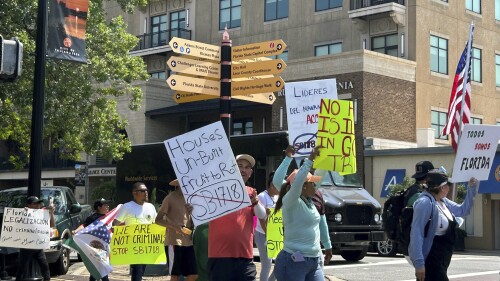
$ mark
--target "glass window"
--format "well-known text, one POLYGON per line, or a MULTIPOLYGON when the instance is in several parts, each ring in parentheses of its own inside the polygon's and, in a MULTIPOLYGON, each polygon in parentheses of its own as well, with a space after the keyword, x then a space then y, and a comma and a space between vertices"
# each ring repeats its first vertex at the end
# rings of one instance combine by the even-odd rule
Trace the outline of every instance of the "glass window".
POLYGON ((253 132, 253 121, 250 119, 240 119, 238 120, 234 120, 233 122, 233 126, 232 131, 233 135, 237 135, 252 134, 253 132))
POLYGON ((500 21, 500 0, 495 0, 495 19, 499 21, 500 21))
POLYGON ((482 124, 482 119, 480 118, 471 117, 470 124, 474 124, 478 125, 482 124))
POLYGON ((480 14, 481 12, 481 0, 466 0, 466 9, 474 12, 480 14))
POLYGON ((435 135, 435 139, 442 139, 447 140, 449 136, 440 136, 441 133, 446 124, 446 121, 447 113, 433 110, 432 112, 431 110, 431 126, 434 130, 435 135))
POLYGON ((183 10, 182 11, 178 11, 170 13, 170 35, 169 42, 172 37, 177 37, 189 39, 189 35, 187 35, 188 33, 186 30, 186 12, 187 11, 183 10))
POLYGON ((289 17, 288 16, 289 4, 289 0, 265 0, 265 21, 270 21, 285 18, 289 17))
POLYGON ((471 65, 472 63, 471 70, 471 80, 477 82, 482 82, 481 68, 482 66, 481 60, 481 56, 482 50, 477 48, 472 48, 472 58, 471 65))
POLYGON ((166 80, 166 75, 165 71, 160 71, 162 72, 155 72, 150 74, 151 76, 151 78, 162 79, 162 80, 166 80))
POLYGON ((335 8, 342 7, 342 1, 344 0, 316 0, 315 5, 315 11, 321 11, 335 8))
POLYGON ((430 38, 430 71, 436 72, 444 74, 448 74, 447 64, 448 64, 447 58, 448 46, 448 40, 446 39, 431 35, 430 38))
POLYGON ((235 28, 241 26, 241 0, 220 0, 219 30, 224 30, 226 26, 229 28, 235 28))
POLYGON ((151 46, 154 47, 165 45, 168 43, 167 40, 167 16, 165 15, 161 15, 159 16, 155 16, 151 18, 151 46))
POLYGON ((495 55, 495 68, 496 82, 496 86, 499 87, 500 87, 500 55, 495 55))
POLYGON ((337 54, 342 52, 342 43, 332 43, 334 44, 330 44, 318 46, 315 47, 315 56, 321 56, 326 55, 337 54))
POLYGON ((286 62, 288 59, 288 51, 284 51, 284 52, 278 55, 269 56, 269 58, 274 59, 281 59, 286 62))
POLYGON ((371 46, 373 51, 398 57, 398 38, 397 34, 391 34, 389 35, 382 36, 376 37, 372 37, 372 44, 371 46))

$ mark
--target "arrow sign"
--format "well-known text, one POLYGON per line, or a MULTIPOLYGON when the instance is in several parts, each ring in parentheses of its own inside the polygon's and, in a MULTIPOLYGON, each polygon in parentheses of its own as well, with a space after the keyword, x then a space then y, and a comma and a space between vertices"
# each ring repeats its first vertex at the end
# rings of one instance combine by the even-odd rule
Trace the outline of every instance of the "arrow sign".
POLYGON ((231 82, 231 96, 243 95, 247 95, 260 93, 271 92, 275 92, 281 90, 284 86, 284 82, 281 77, 274 77, 270 78, 258 79, 246 81, 231 82))
POLYGON ((174 93, 173 98, 176 103, 184 103, 198 101, 214 99, 220 98, 218 96, 199 94, 178 91, 174 93))
POLYGON ((287 45, 280 39, 279 40, 275 40, 263 42, 244 45, 238 46, 232 46, 232 60, 237 60, 248 59, 258 57, 264 57, 276 55, 283 53, 287 45))
POLYGON ((219 46, 207 44, 190 40, 174 37, 170 40, 169 45, 173 52, 177 53, 215 61, 220 61, 220 48, 219 46))
POLYGON ((281 59, 272 60, 257 62, 241 64, 235 64, 231 66, 231 78, 235 78, 257 76, 266 75, 279 74, 283 72, 286 67, 285 62, 281 59))
POLYGON ((235 99, 244 100, 248 101, 261 103, 270 105, 274 103, 275 99, 276 99, 274 93, 271 92, 269 93, 254 94, 248 95, 244 95, 234 96, 233 98, 235 99))
POLYGON ((171 57, 167 62, 167 66, 173 71, 188 74, 197 76, 201 76, 220 79, 220 64, 210 62, 191 59, 183 57, 171 57))
POLYGON ((167 83, 170 88, 175 91, 180 91, 194 93, 202 94, 220 96, 220 82, 212 80, 198 78, 194 78, 186 76, 180 75, 172 75, 167 79, 167 83))

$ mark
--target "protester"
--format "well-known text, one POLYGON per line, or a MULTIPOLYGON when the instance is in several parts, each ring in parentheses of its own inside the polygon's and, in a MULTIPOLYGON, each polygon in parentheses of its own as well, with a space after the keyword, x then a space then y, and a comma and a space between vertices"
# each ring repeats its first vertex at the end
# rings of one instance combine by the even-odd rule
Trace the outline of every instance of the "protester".
POLYGON ((196 263, 197 267, 198 277, 197 281, 208 281, 208 270, 207 266, 208 262, 208 223, 204 223, 199 225, 195 227, 193 235, 193 244, 195 255, 196 263))
POLYGON ((458 204, 446 198, 450 188, 448 177, 444 172, 437 170, 433 170, 428 172, 426 179, 427 187, 420 195, 413 205, 413 218, 411 227, 410 242, 408 250, 411 261, 415 269, 415 275, 418 281, 442 280, 448 280, 447 271, 452 256, 455 237, 455 229, 457 225, 455 217, 463 217, 468 215, 473 205, 474 196, 476 195, 479 184, 477 179, 471 178, 469 182, 466 196, 462 204, 458 204))
MULTIPOLYGON (((103 198, 96 200, 94 203, 93 208, 95 212, 93 214, 86 218, 85 222, 71 233, 75 234, 86 227, 91 224, 98 219, 99 219, 104 216, 109 212, 109 203, 112 201, 103 198)), ((110 280, 109 279, 107 275, 101 278, 101 280, 106 281, 110 280)), ((91 275, 90 274, 89 281, 96 281, 96 279, 91 275)))
MULTIPOLYGON (((118 225, 125 224, 123 225, 140 224, 152 224, 155 220, 157 214, 154 205, 148 202, 148 190, 145 184, 141 182, 136 182, 132 188, 133 201, 125 203, 120 209, 112 225, 118 225)), ((131 267, 131 281, 141 281, 146 267, 146 264, 133 264, 131 267)))
POLYGON ((434 169, 433 164, 429 161, 421 161, 416 164, 415 169, 415 173, 411 177, 415 179, 415 183, 408 188, 405 192, 404 197, 404 206, 412 206, 418 197, 420 192, 423 191, 423 184, 425 184, 425 180, 428 172, 434 169))
POLYGON ((254 238, 256 244, 259 251, 259 255, 262 268, 260 274, 260 280, 262 281, 275 280, 274 272, 270 274, 272 265, 272 259, 268 257, 267 250, 266 230, 267 222, 267 218, 270 214, 270 208, 274 208, 277 200, 279 192, 273 184, 273 180, 274 172, 270 172, 267 183, 267 189, 262 192, 258 195, 259 201, 266 209, 266 213, 267 215, 265 219, 260 219, 258 220, 254 238))
MULTIPOLYGON (((20 281, 31 275, 30 265, 29 261, 34 260, 39 264, 42 276, 44 281, 48 281, 51 277, 48 263, 43 249, 28 249, 20 248, 19 251, 19 260, 16 277, 16 281, 20 281)), ((29 196, 26 201, 26 208, 33 209, 41 209, 42 207, 43 200, 38 198, 37 196, 29 196)), ((48 207, 50 218, 50 228, 54 227, 55 223, 54 216, 54 207, 51 203, 48 207)))
MULTIPOLYGON (((208 267, 209 280, 214 281, 239 281, 256 280, 256 269, 253 259, 253 217, 254 213, 259 219, 264 219, 266 216, 265 208, 260 204, 256 191, 252 188, 246 185, 246 189, 250 197, 252 205, 213 220, 209 222, 208 267)), ((245 184, 252 174, 255 163, 255 159, 251 156, 247 154, 242 154, 235 157, 239 170, 245 184)))
POLYGON ((185 276, 187 281, 194 281, 198 278, 195 257, 193 246, 192 234, 193 224, 191 217, 186 210, 186 202, 177 179, 168 183, 176 189, 171 192, 164 198, 155 221, 155 223, 166 227, 165 246, 165 251, 169 257, 171 281, 179 281, 181 276, 185 276))
MULTIPOLYGON (((278 280, 289 281, 299 280, 324 281, 324 275, 320 263, 322 254, 320 244, 320 232, 319 228, 320 220, 320 216, 312 201, 312 198, 316 191, 316 183, 320 182, 321 176, 314 176, 309 172, 312 167, 314 159, 319 155, 320 147, 315 147, 300 169, 294 171, 287 177, 286 181, 281 188, 279 198, 276 204, 275 212, 282 210, 284 233, 284 246, 282 251, 278 255, 275 266, 275 274, 278 280)), ((290 154, 290 146, 287 149, 287 156, 278 169, 281 170, 289 165, 291 161, 290 154)))

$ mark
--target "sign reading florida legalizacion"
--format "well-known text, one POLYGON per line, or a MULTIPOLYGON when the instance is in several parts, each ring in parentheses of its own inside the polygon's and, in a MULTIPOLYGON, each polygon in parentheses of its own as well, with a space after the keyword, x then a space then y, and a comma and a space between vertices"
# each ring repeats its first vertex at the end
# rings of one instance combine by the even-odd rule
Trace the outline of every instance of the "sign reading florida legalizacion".
POLYGON ((317 135, 316 146, 323 146, 324 148, 314 162, 314 168, 318 168, 331 171, 336 171, 342 174, 351 174, 356 172, 356 156, 354 126, 354 114, 353 105, 351 101, 344 100, 322 99, 320 105, 318 120, 318 131, 317 135))
POLYGON ((113 265, 144 264, 166 264, 166 259, 164 247, 165 227, 155 224, 134 224, 136 225, 116 226, 113 227, 113 234, 110 247, 110 263, 113 265))
POLYGON ((268 218, 266 234, 267 247, 268 257, 271 258, 276 258, 279 253, 283 248, 284 244, 284 232, 282 216, 282 210, 280 210, 274 215, 274 208, 270 208, 270 214, 268 218))
POLYGON ((50 237, 50 218, 49 211, 45 209, 36 209, 14 208, 5 207, 2 224, 0 240, 0 246, 3 247, 22 248, 29 249, 45 249, 49 247, 50 237))

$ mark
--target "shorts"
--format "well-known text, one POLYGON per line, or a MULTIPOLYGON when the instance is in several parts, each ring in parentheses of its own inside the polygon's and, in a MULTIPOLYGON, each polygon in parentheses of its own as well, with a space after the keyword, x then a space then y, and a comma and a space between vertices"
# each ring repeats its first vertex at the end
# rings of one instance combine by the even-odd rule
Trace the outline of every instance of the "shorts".
POLYGON ((181 276, 197 275, 197 271, 195 255, 193 246, 181 246, 173 245, 174 251, 173 263, 170 275, 179 276, 183 275, 181 276))

